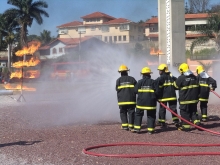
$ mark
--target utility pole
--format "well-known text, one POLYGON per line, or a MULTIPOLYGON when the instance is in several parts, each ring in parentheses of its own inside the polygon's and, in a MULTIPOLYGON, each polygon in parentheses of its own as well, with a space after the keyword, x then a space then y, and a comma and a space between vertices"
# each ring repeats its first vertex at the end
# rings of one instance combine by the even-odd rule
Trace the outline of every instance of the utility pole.
POLYGON ((81 44, 81 30, 79 33, 79 63, 81 60, 80 61, 80 56, 81 44))

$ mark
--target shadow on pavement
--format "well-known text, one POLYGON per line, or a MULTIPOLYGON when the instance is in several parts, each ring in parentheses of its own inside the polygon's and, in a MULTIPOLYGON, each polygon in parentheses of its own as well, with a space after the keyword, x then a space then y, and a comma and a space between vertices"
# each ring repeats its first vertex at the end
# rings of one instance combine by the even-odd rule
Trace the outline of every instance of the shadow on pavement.
POLYGON ((8 143, 0 144, 0 148, 3 147, 11 146, 18 145, 34 145, 32 144, 43 142, 41 141, 20 141, 16 142, 8 143))

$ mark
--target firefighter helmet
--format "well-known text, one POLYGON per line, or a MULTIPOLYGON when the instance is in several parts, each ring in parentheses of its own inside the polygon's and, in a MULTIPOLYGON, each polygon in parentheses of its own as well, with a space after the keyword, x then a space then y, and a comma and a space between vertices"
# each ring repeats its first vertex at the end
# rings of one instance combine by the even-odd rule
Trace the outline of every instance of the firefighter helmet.
POLYGON ((188 71, 189 69, 189 68, 188 64, 184 63, 182 63, 179 67, 179 69, 178 69, 180 73, 184 73, 188 71))
POLYGON ((167 64, 161 64, 158 66, 158 70, 163 71, 164 69, 165 72, 169 72, 167 64))
POLYGON ((205 71, 202 65, 198 65, 200 66, 197 66, 196 70, 197 74, 199 74, 205 71))
POLYGON ((148 67, 143 67, 145 68, 142 68, 141 74, 150 73, 148 74, 154 73, 150 71, 152 70, 148 67))
POLYGON ((118 72, 129 71, 128 67, 125 65, 123 64, 119 67, 118 72))

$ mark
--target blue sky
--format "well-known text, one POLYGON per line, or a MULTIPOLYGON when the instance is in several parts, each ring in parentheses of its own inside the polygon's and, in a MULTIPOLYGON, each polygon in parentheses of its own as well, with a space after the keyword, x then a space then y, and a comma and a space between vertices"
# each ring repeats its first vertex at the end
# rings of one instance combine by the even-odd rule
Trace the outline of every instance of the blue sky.
MULTIPOLYGON (((39 35, 44 29, 51 31, 52 36, 57 36, 57 30, 56 26, 69 22, 76 21, 82 21, 81 17, 98 11, 107 14, 116 18, 125 18, 135 22, 142 20, 146 20, 157 14, 157 4, 158 0, 45 0, 48 4, 49 7, 45 10, 49 13, 49 18, 43 17, 44 21, 42 25, 38 25, 35 21, 29 29, 29 34, 34 34, 39 35)), ((13 7, 13 6, 7 4, 7 0, 1 0, 0 5, 0 13, 3 13, 7 9, 13 7)), ((211 4, 215 4, 220 3, 220 0, 211 0, 211 4)))

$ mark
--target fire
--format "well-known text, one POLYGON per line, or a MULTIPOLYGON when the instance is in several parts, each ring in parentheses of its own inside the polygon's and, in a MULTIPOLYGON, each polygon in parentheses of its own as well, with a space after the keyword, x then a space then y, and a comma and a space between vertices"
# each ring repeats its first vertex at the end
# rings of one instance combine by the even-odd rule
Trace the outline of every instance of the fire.
POLYGON ((4 85, 5 89, 10 90, 21 90, 32 91, 36 91, 36 88, 29 88, 25 86, 20 87, 22 86, 21 85, 11 86, 10 84, 6 84, 4 85))
POLYGON ((22 72, 20 71, 15 71, 17 72, 12 72, 10 76, 10 79, 15 78, 19 78, 19 80, 22 76, 22 72))
POLYGON ((42 44, 38 41, 33 41, 28 43, 28 47, 23 47, 23 49, 18 51, 15 53, 17 57, 18 56, 22 56, 30 54, 33 55, 33 54, 37 49, 38 51, 38 49, 41 45, 42 44))
POLYGON ((155 50, 155 48, 151 48, 150 53, 150 55, 164 55, 164 53, 160 50, 155 50))
POLYGON ((27 78, 38 78, 40 74, 40 71, 38 70, 28 70, 30 71, 26 71, 26 73, 24 77, 27 78))
POLYGON ((40 61, 39 59, 34 59, 33 57, 28 61, 19 61, 12 64, 12 66, 17 68, 24 67, 36 66, 37 65, 41 62, 40 61))

